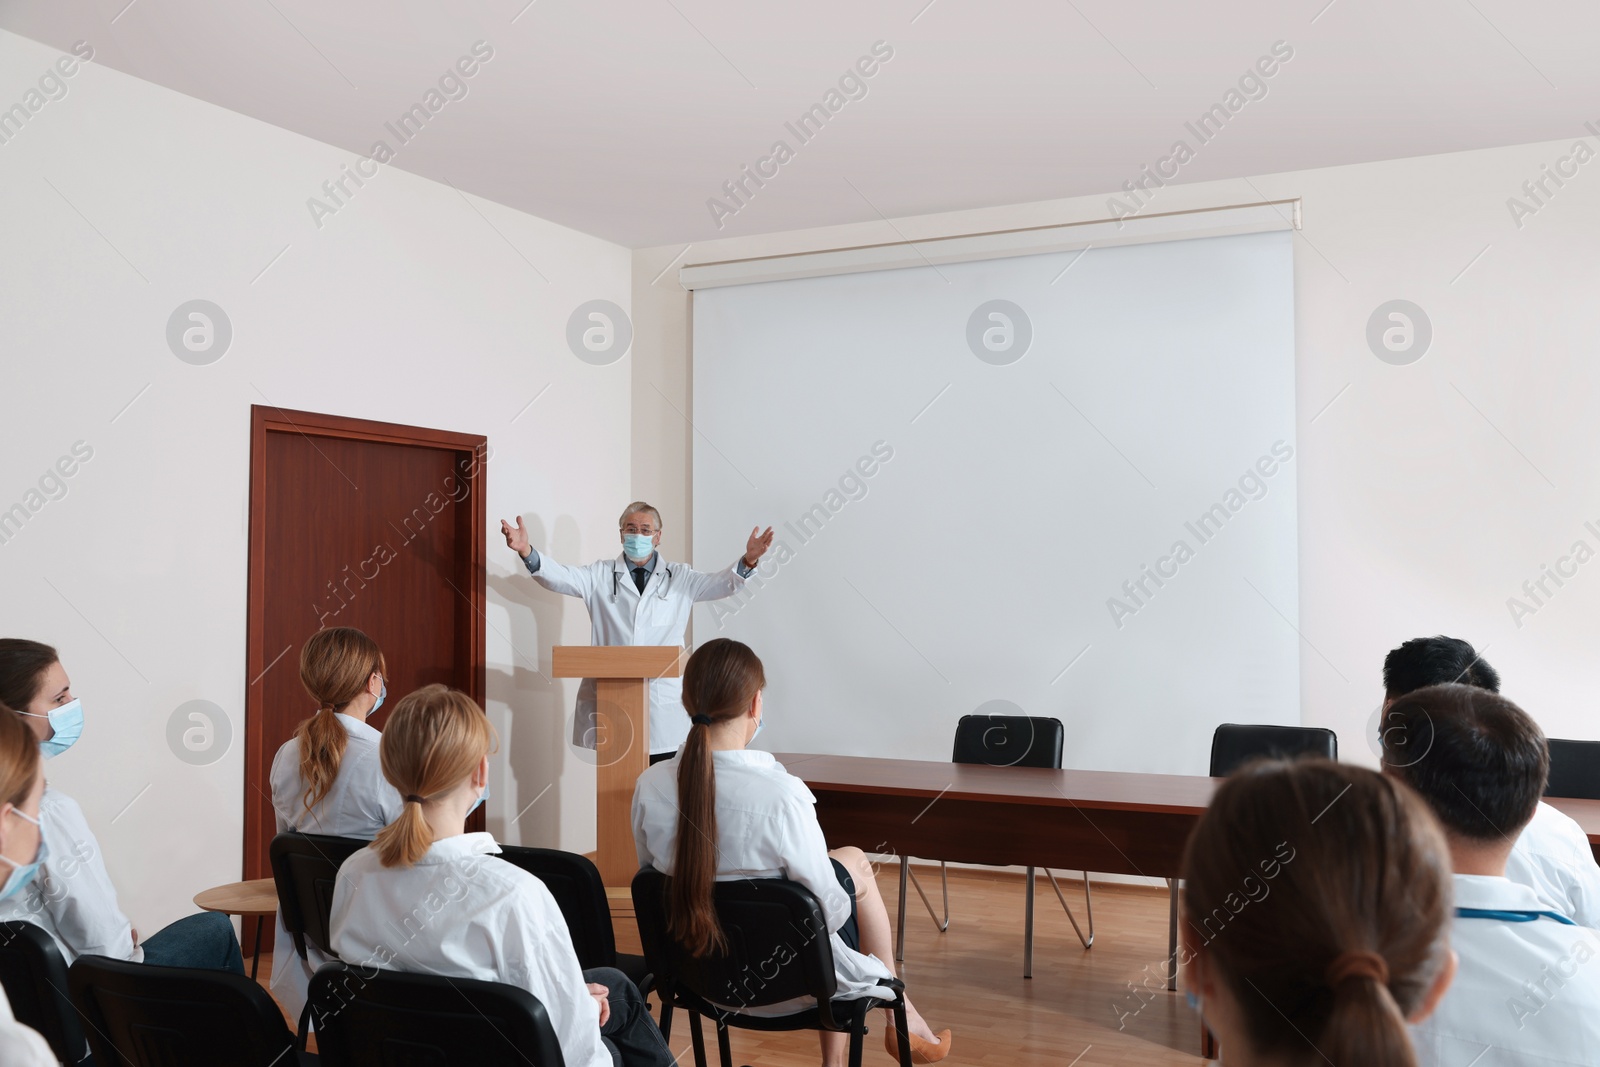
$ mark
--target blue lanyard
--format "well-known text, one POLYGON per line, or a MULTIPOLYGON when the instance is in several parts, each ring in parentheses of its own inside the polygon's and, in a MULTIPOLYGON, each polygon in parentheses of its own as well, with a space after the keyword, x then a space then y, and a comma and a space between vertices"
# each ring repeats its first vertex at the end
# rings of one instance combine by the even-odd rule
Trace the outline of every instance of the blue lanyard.
POLYGON ((1565 925, 1573 926, 1577 925, 1573 920, 1556 912, 1532 910, 1506 910, 1463 908, 1458 907, 1454 913, 1460 918, 1492 919, 1507 922, 1531 922, 1543 918, 1551 919, 1565 925))

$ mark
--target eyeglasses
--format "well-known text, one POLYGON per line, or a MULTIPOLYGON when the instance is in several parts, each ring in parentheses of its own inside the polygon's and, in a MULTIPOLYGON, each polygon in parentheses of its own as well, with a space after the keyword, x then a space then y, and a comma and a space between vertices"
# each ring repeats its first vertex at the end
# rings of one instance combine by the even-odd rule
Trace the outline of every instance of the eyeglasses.
POLYGON ((657 531, 649 525, 639 526, 632 524, 628 524, 623 527, 623 533, 647 536, 653 536, 657 531))

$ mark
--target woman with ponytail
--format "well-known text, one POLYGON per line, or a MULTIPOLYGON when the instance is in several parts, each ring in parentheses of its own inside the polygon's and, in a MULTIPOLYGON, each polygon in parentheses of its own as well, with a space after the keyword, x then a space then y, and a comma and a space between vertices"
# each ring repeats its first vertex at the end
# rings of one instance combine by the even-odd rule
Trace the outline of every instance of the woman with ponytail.
MULTIPOLYGON (((818 898, 827 920, 842 999, 885 995, 879 979, 894 977, 891 926, 869 861, 859 848, 829 850, 815 813, 815 796, 766 752, 746 748, 762 727, 764 671, 757 655, 741 642, 720 638, 709 641, 692 654, 683 674, 682 699, 692 721, 688 738, 673 758, 649 768, 638 780, 632 808, 633 831, 641 863, 667 874, 669 933, 698 956, 724 951, 727 945, 713 907, 714 882, 739 878, 787 878, 804 886, 818 898)), ((951 1031, 935 1034, 906 996, 906 1011, 914 1063, 942 1061, 951 1048, 951 1031)), ((846 1063, 848 1035, 821 1032, 824 1067, 846 1063)), ((756 1008, 730 1003, 723 1007, 753 1015, 776 1016, 804 1009, 810 1004, 795 1002, 756 1008)), ((898 1056, 893 1016, 885 1010, 886 1043, 891 1056, 898 1056)))
MULTIPOLYGON (((0 899, 16 896, 38 874, 38 866, 46 857, 40 826, 40 808, 45 786, 41 756, 36 735, 7 707, 0 703, 0 899)), ((0 987, 0 1063, 10 1067, 57 1067, 59 1062, 45 1039, 36 1031, 16 1021, 4 991, 0 987)))
POLYGON ((403 811, 368 847, 348 858, 338 873, 331 913, 331 948, 349 965, 499 982, 525 988, 544 1005, 568 1067, 612 1067, 614 1053, 626 1067, 670 1067, 675 1062, 638 991, 621 972, 608 968, 581 971, 564 917, 545 885, 533 875, 493 857, 501 851, 489 832, 466 833, 465 818, 483 800, 494 734, 482 710, 467 694, 433 684, 401 698, 382 735, 380 754, 383 774, 404 800, 403 811))
MULTIPOLYGON (((383 777, 379 756, 379 732, 365 721, 382 706, 386 694, 385 661, 377 644, 364 632, 347 626, 320 630, 307 640, 300 654, 300 680, 318 709, 297 726, 294 736, 279 749, 272 764, 270 780, 277 830, 370 839, 402 813, 401 797, 383 777)), ((277 920, 271 989, 292 1017, 298 1017, 304 1006, 311 974, 326 960, 308 943, 306 960, 301 960, 280 916, 277 920)))
POLYGON ((1447 940, 1452 905, 1450 856, 1437 822, 1422 801, 1404 785, 1371 770, 1320 760, 1258 761, 1223 782, 1188 842, 1183 864, 1182 962, 1189 994, 1219 1044, 1227 1067, 1417 1067, 1408 1026, 1432 1013, 1451 982, 1456 962, 1447 940))

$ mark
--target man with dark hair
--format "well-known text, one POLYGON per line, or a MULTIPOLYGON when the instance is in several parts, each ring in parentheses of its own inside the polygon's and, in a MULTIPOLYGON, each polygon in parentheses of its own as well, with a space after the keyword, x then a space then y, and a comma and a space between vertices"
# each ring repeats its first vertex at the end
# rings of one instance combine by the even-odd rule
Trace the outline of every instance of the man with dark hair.
POLYGON ((1390 701, 1409 692, 1431 685, 1452 682, 1470 685, 1498 693, 1500 686, 1499 674, 1465 640, 1439 635, 1411 639, 1389 652, 1385 658, 1383 671, 1386 699, 1390 701))
POLYGON ((1434 1015, 1412 1028, 1420 1067, 1444 1067, 1477 1062, 1492 1047, 1496 1067, 1593 1063, 1600 1046, 1600 964, 1590 964, 1600 953, 1600 934, 1549 908, 1532 888, 1505 877, 1512 846, 1539 806, 1548 771, 1548 744, 1536 723, 1512 702, 1486 689, 1462 684, 1428 686, 1395 698, 1386 709, 1383 742, 1384 771, 1410 784, 1439 818, 1451 853, 1456 911, 1450 941, 1460 960, 1455 980, 1434 1015))
MULTIPOLYGON (((1586 927, 1600 928, 1600 872, 1586 834, 1573 819, 1550 805, 1539 801, 1513 847, 1506 869, 1507 878, 1534 889, 1546 906, 1586 927)), ((1442 635, 1410 639, 1387 654, 1384 662, 1385 712, 1380 731, 1386 735, 1396 729, 1387 714, 1397 699, 1417 689, 1445 683, 1460 683, 1491 692, 1499 692, 1500 676, 1467 641, 1442 635)), ((1398 742, 1405 734, 1400 730, 1393 739, 1398 742)), ((1394 755, 1396 762, 1408 758, 1394 755)))

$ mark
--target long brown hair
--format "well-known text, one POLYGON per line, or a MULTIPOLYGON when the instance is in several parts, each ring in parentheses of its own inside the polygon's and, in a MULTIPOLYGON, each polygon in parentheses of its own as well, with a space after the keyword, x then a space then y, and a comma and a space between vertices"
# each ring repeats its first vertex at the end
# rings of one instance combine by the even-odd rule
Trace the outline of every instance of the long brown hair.
POLYGON ((34 786, 42 759, 38 740, 29 727, 6 705, 0 703, 0 803, 9 803, 19 808, 34 786))
POLYGON ((1187 845, 1183 866, 1186 923, 1204 943, 1198 949, 1239 1005, 1251 1046, 1259 1055, 1352 1067, 1416 1067, 1405 1019, 1418 1009, 1447 960, 1447 922, 1452 910, 1451 864, 1442 831, 1426 805, 1406 786, 1374 771, 1324 760, 1260 761, 1242 769, 1220 786, 1187 845))
POLYGON ((435 683, 407 695, 399 701, 382 734, 379 748, 382 773, 406 801, 400 817, 377 834, 373 844, 384 867, 412 866, 430 849, 434 836, 422 810, 424 802, 461 784, 469 778, 494 745, 495 734, 482 709, 466 693, 435 683))
POLYGON ((714 768, 709 742, 710 726, 747 714, 757 693, 766 686, 762 662, 748 646, 730 639, 718 638, 705 643, 691 655, 684 670, 682 699, 693 721, 678 764, 678 822, 672 871, 666 886, 669 932, 696 957, 726 950, 726 940, 715 913, 713 892, 718 866, 714 768))
POLYGON ((306 787, 302 801, 307 814, 327 795, 336 779, 348 741, 347 730, 334 717, 365 691, 373 673, 386 674, 385 661, 377 644, 366 633, 352 627, 334 627, 317 631, 303 646, 300 657, 300 678, 308 694, 320 703, 316 712, 298 725, 294 734, 299 743, 299 770, 306 787))

